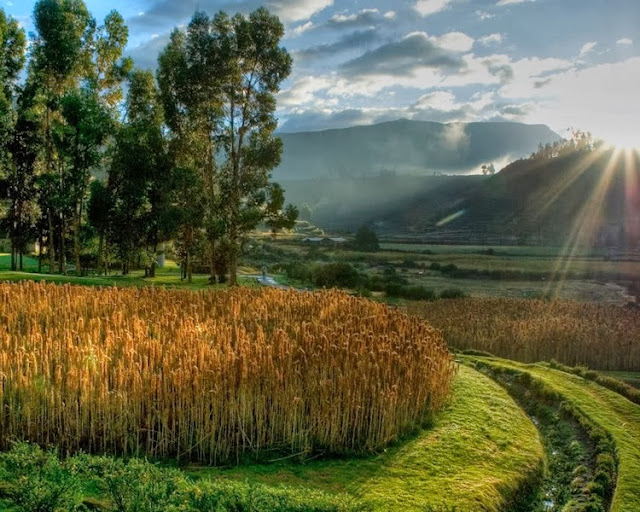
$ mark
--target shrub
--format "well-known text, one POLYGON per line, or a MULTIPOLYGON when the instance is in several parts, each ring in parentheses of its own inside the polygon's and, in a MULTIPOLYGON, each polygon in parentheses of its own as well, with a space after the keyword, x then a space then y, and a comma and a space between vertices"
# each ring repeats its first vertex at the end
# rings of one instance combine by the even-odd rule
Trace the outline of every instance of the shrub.
POLYGON ((457 288, 447 288, 441 292, 439 297, 442 299, 461 299, 466 296, 465 292, 461 289, 457 288))
POLYGON ((315 268, 313 272, 313 281, 316 286, 328 288, 336 287, 343 288, 353 288, 357 287, 361 280, 360 274, 353 266, 347 263, 331 263, 324 265, 320 265, 315 268))
POLYGON ((82 492, 81 481, 77 472, 72 468, 65 467, 58 458, 56 451, 44 451, 37 446, 19 442, 10 452, 0 453, 0 480, 7 485, 6 492, 9 498, 25 511, 50 512, 61 510, 75 511, 82 505, 82 492))

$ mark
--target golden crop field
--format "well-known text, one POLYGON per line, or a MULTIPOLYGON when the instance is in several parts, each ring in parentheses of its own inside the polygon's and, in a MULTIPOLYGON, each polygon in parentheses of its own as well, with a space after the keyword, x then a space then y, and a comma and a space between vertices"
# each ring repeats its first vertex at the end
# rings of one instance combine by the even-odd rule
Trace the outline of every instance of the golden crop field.
POLYGON ((413 303, 407 306, 409 311, 425 319, 436 328, 441 329, 449 345, 457 349, 473 349, 486 351, 499 356, 526 362, 546 361, 554 359, 569 365, 583 364, 595 369, 640 371, 640 310, 636 308, 558 300, 548 301, 524 299, 484 298, 470 298, 455 300, 444 300, 428 303, 413 303))
POLYGON ((336 291, 311 293, 268 289, 237 289, 221 292, 174 291, 156 288, 92 288, 23 283, 0 285, 0 405, 1 449, 16 438, 56 446, 64 453, 80 451, 185 458, 209 463, 226 462, 245 454, 274 456, 322 450, 328 453, 353 453, 374 450, 423 423, 446 401, 455 366, 440 333, 417 318, 336 291))

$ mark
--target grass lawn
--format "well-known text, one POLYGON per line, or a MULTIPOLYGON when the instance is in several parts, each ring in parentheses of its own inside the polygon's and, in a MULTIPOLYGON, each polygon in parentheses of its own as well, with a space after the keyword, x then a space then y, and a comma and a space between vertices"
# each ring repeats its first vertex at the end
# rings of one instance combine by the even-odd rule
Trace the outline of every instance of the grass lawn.
POLYGON ((298 485, 335 493, 347 493, 363 500, 379 511, 442 510, 504 510, 517 489, 538 474, 542 466, 544 451, 537 430, 525 414, 499 385, 472 369, 462 366, 454 383, 452 402, 448 408, 439 415, 433 428, 423 431, 416 437, 373 457, 296 463, 285 461, 259 465, 246 465, 228 469, 194 467, 186 468, 190 475, 205 478, 224 478, 245 480, 273 485, 298 485))
POLYGON ((640 510, 640 407, 622 396, 595 383, 577 376, 540 365, 527 365, 504 360, 490 359, 495 363, 527 371, 561 394, 580 409, 603 428, 612 434, 617 445, 620 462, 617 486, 610 512, 628 512, 640 510))
MULTIPOLYGON (((165 267, 156 269, 156 278, 144 277, 144 270, 135 270, 125 276, 115 273, 108 276, 101 276, 95 275, 83 276, 37 273, 38 265, 37 259, 26 256, 23 259, 23 272, 10 270, 10 254, 0 254, 0 281, 20 281, 24 280, 43 281, 64 284, 74 284, 92 286, 162 286, 176 288, 198 290, 222 288, 226 285, 219 285, 211 286, 208 281, 208 275, 194 274, 191 283, 180 279, 180 268, 172 261, 167 261, 165 267)), ((254 278, 244 277, 240 274, 239 279, 240 284, 248 286, 259 286, 254 278)), ((47 269, 45 264, 42 269, 47 269)))

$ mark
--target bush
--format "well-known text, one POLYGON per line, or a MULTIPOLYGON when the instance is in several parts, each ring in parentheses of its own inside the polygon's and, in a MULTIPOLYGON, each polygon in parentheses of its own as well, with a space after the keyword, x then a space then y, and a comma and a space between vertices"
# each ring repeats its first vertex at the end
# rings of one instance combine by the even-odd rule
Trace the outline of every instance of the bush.
POLYGON ((82 493, 81 482, 77 471, 73 468, 65 467, 58 458, 56 451, 44 451, 36 445, 21 443, 14 446, 10 452, 0 454, 0 480, 6 484, 6 495, 24 511, 51 512, 62 510, 72 511, 78 509, 82 503, 82 493))
POLYGON ((331 263, 316 267, 313 272, 313 281, 316 286, 330 288, 334 287, 345 288, 356 288, 361 281, 360 273, 351 265, 347 263, 331 263))
POLYGON ((440 294, 440 298, 443 299, 456 299, 465 298, 466 296, 465 292, 461 289, 457 288, 450 288, 443 290, 440 294))

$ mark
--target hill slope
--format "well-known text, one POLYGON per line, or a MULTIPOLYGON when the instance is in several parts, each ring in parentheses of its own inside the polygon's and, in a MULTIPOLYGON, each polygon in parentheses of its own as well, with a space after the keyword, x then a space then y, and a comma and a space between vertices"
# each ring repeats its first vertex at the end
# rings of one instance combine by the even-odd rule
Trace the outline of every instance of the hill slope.
POLYGON ((324 177, 356 177, 376 175, 386 171, 402 174, 430 174, 434 172, 444 172, 453 173, 479 169, 482 164, 505 162, 528 155, 537 149, 539 143, 553 142, 561 138, 546 126, 503 122, 458 123, 446 124, 418 121, 400 120, 368 126, 361 126, 315 132, 287 133, 280 134, 284 145, 282 164, 274 171, 274 179, 279 180, 306 179, 324 177))
POLYGON ((640 157, 637 153, 624 155, 613 150, 600 150, 589 153, 580 152, 549 160, 520 160, 512 163, 496 175, 464 190, 458 197, 443 208, 438 206, 431 192, 427 192, 385 217, 390 231, 420 233, 429 238, 457 238, 483 240, 499 237, 530 243, 577 243, 583 245, 605 245, 633 249, 640 241, 640 192, 638 174, 640 170, 640 157), (438 222, 456 213, 458 217, 439 227, 438 222))

